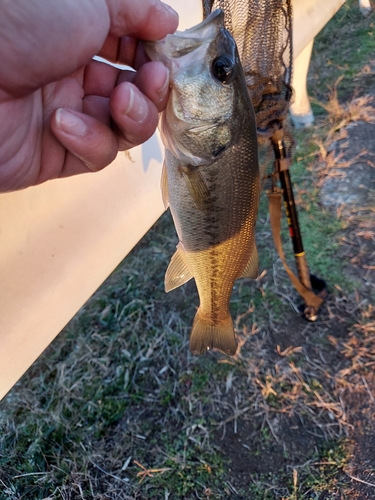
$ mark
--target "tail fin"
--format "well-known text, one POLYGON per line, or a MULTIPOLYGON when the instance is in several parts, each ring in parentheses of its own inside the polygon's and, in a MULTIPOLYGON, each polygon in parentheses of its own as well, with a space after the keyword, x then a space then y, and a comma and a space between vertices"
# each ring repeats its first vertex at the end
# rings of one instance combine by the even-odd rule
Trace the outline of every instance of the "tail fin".
POLYGON ((209 349, 216 348, 229 355, 234 355, 237 348, 232 320, 229 313, 227 317, 216 324, 212 324, 208 319, 203 317, 199 308, 195 317, 190 338, 190 349, 193 355, 201 355, 209 349))

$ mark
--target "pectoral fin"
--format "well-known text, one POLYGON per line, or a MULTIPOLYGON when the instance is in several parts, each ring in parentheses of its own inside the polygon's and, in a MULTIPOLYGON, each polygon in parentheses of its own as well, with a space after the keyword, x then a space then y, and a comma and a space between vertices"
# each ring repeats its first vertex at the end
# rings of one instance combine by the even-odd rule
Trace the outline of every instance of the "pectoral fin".
POLYGON ((167 209, 169 205, 169 198, 168 183, 167 170, 165 161, 164 161, 162 169, 161 180, 161 189, 163 202, 165 209, 167 209))
POLYGON ((165 279, 165 291, 168 292, 184 284, 188 281, 193 277, 185 261, 184 255, 184 251, 181 244, 179 244, 175 253, 172 257, 169 265, 166 272, 165 279))
POLYGON ((180 166, 180 171, 183 176, 188 190, 198 210, 205 211, 209 210, 210 205, 211 201, 210 193, 204 180, 198 168, 190 166, 180 166))
POLYGON ((254 238, 252 248, 248 262, 243 272, 240 277, 243 278, 247 278, 256 279, 258 276, 259 261, 257 249, 256 244, 254 238))

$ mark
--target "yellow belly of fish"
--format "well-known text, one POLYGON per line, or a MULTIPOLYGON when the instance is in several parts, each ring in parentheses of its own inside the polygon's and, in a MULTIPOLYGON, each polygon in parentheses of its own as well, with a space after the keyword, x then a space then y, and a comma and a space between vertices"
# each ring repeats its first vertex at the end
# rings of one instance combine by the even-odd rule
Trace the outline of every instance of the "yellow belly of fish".
POLYGON ((234 355, 236 348, 236 344, 233 324, 229 310, 230 298, 235 280, 241 277, 247 277, 256 278, 258 269, 258 259, 253 231, 252 222, 249 217, 241 231, 231 238, 214 246, 201 251, 193 252, 184 252, 185 261, 195 279, 200 299, 200 305, 195 318, 190 339, 190 349, 195 354, 200 354, 211 348, 217 348, 226 353, 234 355))

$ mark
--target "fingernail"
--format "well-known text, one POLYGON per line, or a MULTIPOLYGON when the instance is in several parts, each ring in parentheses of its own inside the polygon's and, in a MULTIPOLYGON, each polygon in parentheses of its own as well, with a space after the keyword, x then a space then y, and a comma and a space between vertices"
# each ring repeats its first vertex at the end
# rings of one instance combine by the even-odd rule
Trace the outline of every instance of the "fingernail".
POLYGON ((167 91, 169 87, 169 71, 167 67, 166 70, 166 77, 165 81, 162 86, 157 92, 159 99, 159 101, 161 101, 166 97, 167 91))
POLYGON ((128 117, 136 122, 141 123, 145 120, 148 115, 148 106, 145 100, 130 87, 129 102, 128 106, 124 114, 124 115, 128 117))
POLYGON ((82 136, 86 133, 87 127, 84 121, 76 115, 69 111, 63 108, 59 108, 56 113, 56 123, 58 128, 64 132, 71 135, 78 136, 82 136))
POLYGON ((178 18, 179 16, 177 12, 169 5, 163 2, 161 2, 163 6, 169 13, 178 18))

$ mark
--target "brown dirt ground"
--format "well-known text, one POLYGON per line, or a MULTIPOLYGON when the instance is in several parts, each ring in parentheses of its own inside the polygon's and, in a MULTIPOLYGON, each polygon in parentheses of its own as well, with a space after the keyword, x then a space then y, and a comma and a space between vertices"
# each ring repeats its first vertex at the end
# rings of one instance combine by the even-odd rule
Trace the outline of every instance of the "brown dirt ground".
MULTIPOLYGON (((312 376, 326 388, 328 397, 322 404, 319 411, 308 416, 305 409, 318 403, 308 398, 301 404, 290 395, 290 404, 272 407, 267 396, 259 418, 243 415, 233 420, 218 431, 217 436, 221 448, 230 460, 234 488, 244 487, 248 482, 249 475, 259 475, 264 492, 268 484, 265 479, 282 470, 291 476, 293 471, 315 466, 311 451, 320 449, 325 441, 346 435, 346 449, 349 457, 340 467, 340 472, 335 478, 329 491, 321 491, 318 496, 310 497, 308 491, 303 492, 303 498, 375 500, 375 310, 374 306, 375 274, 375 124, 363 121, 349 125, 340 131, 329 143, 327 158, 318 160, 315 167, 321 170, 322 206, 340 214, 348 223, 342 234, 340 251, 348 276, 359 285, 353 296, 330 296, 323 308, 317 324, 308 323, 290 311, 286 313, 283 323, 263 334, 262 347, 255 350, 268 361, 271 388, 277 392, 278 375, 284 383, 288 380, 285 369, 275 370, 280 362, 280 351, 296 349, 305 356, 299 378, 312 376), (259 429, 271 429, 271 437, 254 455, 254 442, 259 429), (304 372, 310 369, 316 372, 312 375, 304 372), (276 353, 274 346, 279 344, 280 348, 276 353)), ((245 347, 238 357, 244 361, 248 355, 254 359, 254 343, 250 342, 252 354, 245 347)), ((269 484, 269 490, 278 498, 286 498, 286 493, 269 484)), ((241 389, 233 398, 238 400, 241 389)))
MULTIPOLYGON (((358 122, 347 127, 342 139, 335 142, 330 155, 339 159, 335 170, 336 176, 325 181, 323 191, 323 199, 328 196, 328 189, 337 194, 335 200, 329 204, 340 211, 348 218, 349 226, 343 238, 343 255, 350 260, 350 273, 362 282, 361 296, 371 304, 375 304, 373 292, 375 284, 375 220, 374 216, 375 198, 375 164, 373 163, 375 155, 375 124, 366 122, 358 122)), ((351 423, 353 427, 349 435, 351 443, 352 456, 345 471, 352 476, 372 484, 372 487, 354 480, 347 492, 348 498, 364 499, 375 499, 375 378, 372 365, 361 374, 367 386, 367 391, 356 390, 346 395, 345 404, 352 409, 351 423)), ((374 326, 375 312, 374 309, 369 319, 374 326)), ((366 88, 366 93, 371 89, 366 88)))

